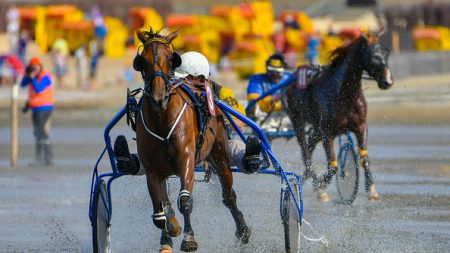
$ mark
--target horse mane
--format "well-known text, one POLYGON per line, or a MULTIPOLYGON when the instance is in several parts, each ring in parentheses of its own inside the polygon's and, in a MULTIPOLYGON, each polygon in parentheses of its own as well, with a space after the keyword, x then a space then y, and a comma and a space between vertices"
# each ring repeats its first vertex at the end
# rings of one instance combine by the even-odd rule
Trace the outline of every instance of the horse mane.
POLYGON ((337 48, 331 52, 330 56, 331 60, 330 67, 334 68, 342 64, 342 62, 347 56, 349 52, 350 52, 361 43, 365 41, 366 41, 368 45, 378 43, 379 39, 378 36, 372 33, 369 33, 365 36, 361 36, 353 41, 352 43, 346 46, 342 46, 337 48))
POLYGON ((331 60, 330 67, 333 68, 334 68, 342 64, 342 63, 347 57, 348 53, 352 51, 363 39, 364 38, 360 37, 359 38, 353 41, 353 42, 346 46, 342 46, 337 48, 331 52, 330 56, 331 60))

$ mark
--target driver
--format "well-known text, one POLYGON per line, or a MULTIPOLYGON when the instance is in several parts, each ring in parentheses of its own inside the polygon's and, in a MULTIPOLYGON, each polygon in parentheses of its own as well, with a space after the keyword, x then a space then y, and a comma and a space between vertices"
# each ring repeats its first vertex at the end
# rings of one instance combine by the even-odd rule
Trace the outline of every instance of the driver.
MULTIPOLYGON (((287 66, 283 56, 279 54, 273 54, 267 59, 266 64, 266 74, 257 74, 253 75, 249 78, 249 82, 247 90, 247 100, 250 101, 258 98, 264 93, 271 89, 275 85, 280 82, 288 78, 291 74, 285 71, 286 67, 287 66)), ((268 96, 258 102, 257 104, 263 112, 278 111, 278 112, 282 110, 282 103, 280 98, 281 90, 278 90, 274 95, 268 96)))
MULTIPOLYGON (((206 57, 202 54, 197 52, 192 51, 181 54, 182 63, 179 67, 175 69, 174 79, 182 79, 187 83, 204 83, 206 80, 210 82, 215 93, 223 101, 238 111, 245 115, 244 107, 238 101, 231 90, 216 83, 208 79, 209 77, 209 63, 206 57)), ((241 172, 248 174, 256 172, 259 168, 259 157, 262 148, 259 140, 255 135, 249 135, 245 144, 240 140, 228 140, 228 151, 227 155, 229 160, 230 166, 237 166, 241 172)), ((144 166, 140 162, 137 154, 130 154, 126 138, 120 134, 116 139, 114 145, 114 150, 116 157, 118 170, 124 174, 141 175, 145 174, 144 166)), ((178 83, 178 80, 173 83, 178 83)))

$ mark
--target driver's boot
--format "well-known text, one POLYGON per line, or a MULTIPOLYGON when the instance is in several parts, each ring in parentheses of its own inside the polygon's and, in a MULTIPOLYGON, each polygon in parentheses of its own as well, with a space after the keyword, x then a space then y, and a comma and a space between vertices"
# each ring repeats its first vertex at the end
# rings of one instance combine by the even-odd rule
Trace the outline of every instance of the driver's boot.
POLYGON ((246 144, 245 153, 243 157, 242 162, 244 173, 248 174, 253 173, 259 170, 259 164, 260 162, 259 157, 262 150, 261 144, 257 136, 251 135, 247 138, 246 144))
POLYGON ((114 145, 114 151, 116 158, 117 164, 117 168, 122 174, 129 175, 134 175, 141 174, 142 172, 140 173, 140 163, 138 158, 136 154, 130 154, 126 138, 122 135, 119 135, 116 139, 114 145))

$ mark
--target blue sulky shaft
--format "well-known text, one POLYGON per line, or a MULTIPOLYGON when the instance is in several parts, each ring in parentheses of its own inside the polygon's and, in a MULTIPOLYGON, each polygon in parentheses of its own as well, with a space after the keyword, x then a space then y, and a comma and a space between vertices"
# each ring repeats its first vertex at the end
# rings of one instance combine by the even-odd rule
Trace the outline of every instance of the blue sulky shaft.
POLYGON ((121 108, 121 109, 113 118, 105 128, 104 133, 104 139, 106 147, 108 152, 111 165, 114 174, 119 174, 116 165, 115 160, 115 156, 112 148, 110 135, 109 134, 111 130, 120 120, 126 113, 126 106, 125 106, 121 108))
POLYGON ((257 124, 247 117, 243 115, 229 106, 229 105, 221 101, 221 100, 217 98, 216 97, 215 102, 219 107, 228 119, 244 142, 246 140, 243 134, 239 129, 234 121, 231 117, 230 114, 238 119, 242 121, 254 130, 258 135, 263 144, 265 149, 271 150, 271 147, 269 142, 265 136, 263 131, 257 124))

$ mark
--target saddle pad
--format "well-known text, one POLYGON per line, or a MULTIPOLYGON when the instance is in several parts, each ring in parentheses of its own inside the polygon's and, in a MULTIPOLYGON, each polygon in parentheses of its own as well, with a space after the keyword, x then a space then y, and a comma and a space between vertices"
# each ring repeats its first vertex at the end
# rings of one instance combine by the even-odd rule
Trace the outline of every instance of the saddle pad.
POLYGON ((300 66, 297 71, 297 78, 296 85, 297 89, 301 90, 305 90, 308 86, 308 75, 309 67, 305 66, 300 66))
POLYGON ((214 99, 214 96, 212 90, 211 85, 209 82, 205 82, 205 88, 207 100, 208 108, 211 115, 211 116, 215 117, 216 115, 214 99))

